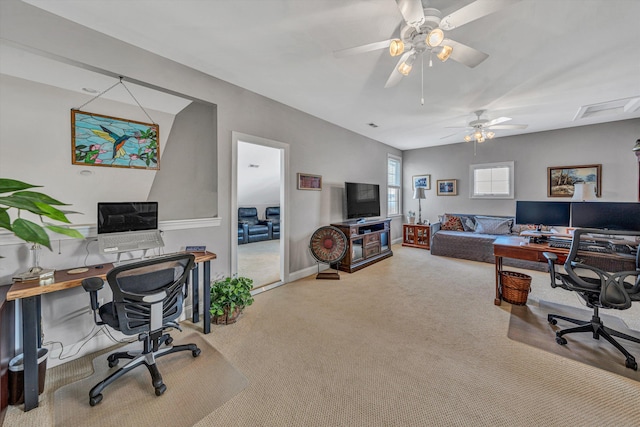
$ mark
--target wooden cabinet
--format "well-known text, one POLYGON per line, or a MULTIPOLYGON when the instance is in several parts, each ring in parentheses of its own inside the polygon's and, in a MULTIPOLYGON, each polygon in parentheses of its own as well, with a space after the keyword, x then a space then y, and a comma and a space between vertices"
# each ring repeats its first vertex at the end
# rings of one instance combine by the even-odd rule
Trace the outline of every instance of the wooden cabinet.
POLYGON ((426 249, 430 249, 430 226, 425 224, 403 224, 403 241, 402 245, 412 247, 426 249))
POLYGON ((391 219, 386 219, 382 220, 374 220, 361 223, 352 221, 330 224, 340 230, 347 236, 347 252, 345 256, 336 267, 341 271, 352 272, 359 270, 373 263, 392 256, 390 237, 390 225, 391 219))

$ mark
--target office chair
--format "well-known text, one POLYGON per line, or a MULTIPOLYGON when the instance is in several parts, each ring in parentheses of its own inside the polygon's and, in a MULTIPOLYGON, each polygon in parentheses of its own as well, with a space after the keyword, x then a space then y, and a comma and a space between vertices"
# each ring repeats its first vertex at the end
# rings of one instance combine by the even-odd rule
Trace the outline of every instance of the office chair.
POLYGON ((166 388, 155 362, 156 358, 180 351, 191 351, 194 358, 200 354, 200 349, 194 344, 171 346, 173 339, 165 330, 172 327, 181 330, 176 320, 181 315, 183 300, 186 296, 186 283, 189 273, 193 267, 195 258, 193 254, 185 253, 158 257, 119 266, 108 272, 107 281, 113 293, 113 301, 98 307, 98 291, 103 288, 104 281, 98 277, 87 278, 82 281, 83 288, 90 293, 90 302, 96 324, 109 326, 127 335, 138 335, 138 341, 143 341, 143 350, 134 352, 116 352, 109 355, 107 360, 110 368, 118 365, 120 359, 131 359, 127 364, 116 371, 92 388, 89 394, 91 407, 100 403, 103 397, 101 393, 110 384, 128 372, 143 364, 147 367, 151 376, 156 395, 160 396, 165 392, 166 388))
POLYGON ((558 287, 575 292, 585 301, 587 306, 594 309, 591 321, 574 319, 554 314, 548 314, 548 322, 553 325, 560 319, 579 326, 556 331, 556 342, 561 345, 567 345, 566 334, 582 332, 591 332, 594 339, 604 338, 619 350, 626 358, 625 367, 637 370, 638 365, 635 359, 614 337, 634 342, 640 343, 640 338, 617 331, 605 326, 599 316, 599 308, 624 310, 630 308, 633 301, 640 301, 640 253, 636 243, 621 244, 619 240, 608 239, 621 239, 626 236, 640 237, 640 232, 591 229, 576 229, 573 235, 570 251, 564 264, 565 273, 555 269, 557 258, 556 254, 547 252, 542 253, 548 261, 552 288, 558 287), (632 264, 635 252, 635 270, 630 270, 629 264, 632 264), (595 235, 606 235, 606 239, 594 238, 595 235), (620 251, 616 253, 613 249, 620 251))

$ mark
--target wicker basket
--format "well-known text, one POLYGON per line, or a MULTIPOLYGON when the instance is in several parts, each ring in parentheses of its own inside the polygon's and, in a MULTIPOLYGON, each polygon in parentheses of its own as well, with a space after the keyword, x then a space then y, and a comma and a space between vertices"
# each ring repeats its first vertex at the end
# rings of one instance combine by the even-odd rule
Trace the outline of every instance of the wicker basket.
POLYGON ((500 275, 502 291, 502 299, 505 301, 515 305, 526 305, 527 300, 532 278, 528 275, 517 272, 509 271, 501 271, 500 275))

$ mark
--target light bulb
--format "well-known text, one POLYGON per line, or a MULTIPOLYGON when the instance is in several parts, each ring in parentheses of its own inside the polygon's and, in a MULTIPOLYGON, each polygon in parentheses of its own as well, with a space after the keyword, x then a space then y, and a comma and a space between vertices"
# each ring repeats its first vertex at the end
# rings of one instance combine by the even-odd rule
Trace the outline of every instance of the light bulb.
POLYGON ((401 55, 404 51, 404 44, 401 40, 397 39, 395 39, 391 41, 389 48, 390 55, 393 57, 401 55))
POLYGON ((465 141, 467 142, 471 142, 472 140, 472 136, 470 135, 466 135, 464 138, 465 141))
POLYGON ((442 30, 440 28, 436 28, 429 32, 425 40, 427 45, 431 47, 435 47, 440 45, 444 39, 444 34, 442 30))
POLYGON ((478 140, 483 137, 482 132, 480 130, 476 130, 473 135, 474 136, 476 140, 478 140))
POLYGON ((495 134, 493 131, 488 131, 490 132, 487 132, 486 136, 489 140, 490 139, 494 138, 495 134))
POLYGON ((477 138, 477 142, 480 143, 484 142, 485 140, 484 136, 481 136, 478 140, 477 138))

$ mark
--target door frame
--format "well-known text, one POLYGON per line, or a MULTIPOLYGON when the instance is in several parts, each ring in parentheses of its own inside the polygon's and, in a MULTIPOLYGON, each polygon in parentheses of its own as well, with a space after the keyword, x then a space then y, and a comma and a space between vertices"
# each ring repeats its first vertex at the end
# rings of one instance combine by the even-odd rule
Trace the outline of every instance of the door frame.
POLYGON ((289 243, 288 239, 289 233, 289 188, 289 152, 290 148, 289 144, 243 133, 232 131, 232 150, 231 216, 231 245, 230 270, 233 275, 237 274, 238 251, 238 235, 237 231, 238 211, 237 191, 238 175, 238 142, 250 143, 280 150, 280 246, 280 281, 260 288, 258 291, 264 291, 281 285, 289 281, 289 243))

